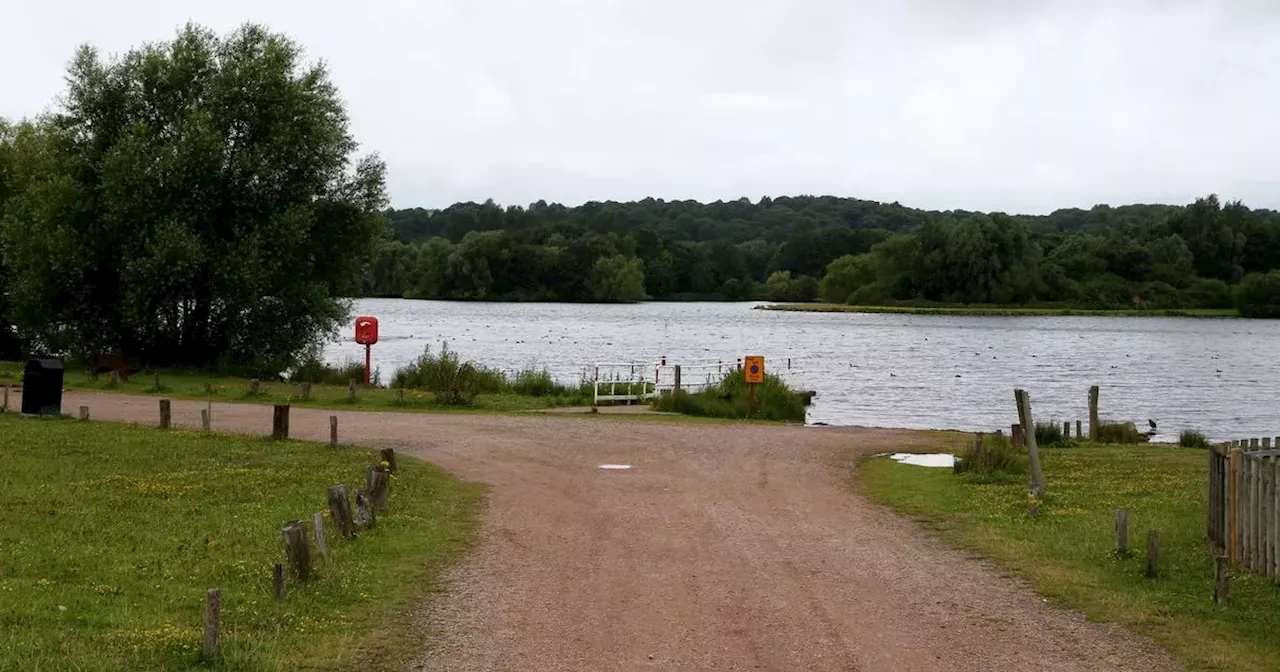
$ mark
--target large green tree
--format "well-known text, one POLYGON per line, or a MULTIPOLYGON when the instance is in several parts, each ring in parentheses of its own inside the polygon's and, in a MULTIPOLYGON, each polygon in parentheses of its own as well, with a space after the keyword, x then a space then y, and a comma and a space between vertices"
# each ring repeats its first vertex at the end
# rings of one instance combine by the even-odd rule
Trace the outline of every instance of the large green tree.
POLYGON ((55 352, 121 351, 156 364, 210 365, 217 363, 280 366, 328 335, 348 316, 349 305, 339 297, 357 287, 383 223, 380 209, 385 206, 384 165, 374 156, 358 158, 342 102, 323 65, 305 62, 296 42, 258 26, 248 25, 225 36, 188 25, 172 41, 139 47, 118 58, 104 59, 89 45, 78 50, 67 74, 68 87, 55 111, 21 127, 12 143, 11 192, 0 225, 0 243, 10 279, 10 312, 21 333, 38 348, 55 352))

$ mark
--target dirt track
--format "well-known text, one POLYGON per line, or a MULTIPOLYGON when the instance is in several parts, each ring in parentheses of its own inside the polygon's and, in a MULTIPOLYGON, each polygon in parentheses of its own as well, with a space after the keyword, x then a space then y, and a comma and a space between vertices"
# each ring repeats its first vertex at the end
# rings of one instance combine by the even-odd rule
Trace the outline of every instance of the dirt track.
MULTIPOLYGON (((1172 657, 1149 641, 1045 603, 1023 584, 930 538, 907 522, 851 493, 848 481, 851 461, 862 452, 911 443, 915 435, 894 431, 670 423, 598 418, 391 414, 293 409, 290 429, 297 438, 328 439, 328 415, 339 414, 342 441, 395 449, 433 462, 461 477, 493 486, 479 547, 450 577, 450 591, 424 606, 421 631, 404 634, 430 645, 412 669, 447 670, 997 670, 1179 670, 1172 657), (631 471, 601 471, 601 463, 633 464, 631 471)), ((155 398, 71 393, 64 400, 64 410, 88 404, 95 419, 155 422, 155 398)), ((270 407, 225 404, 214 407, 215 429, 266 434, 270 426, 270 407)), ((175 424, 198 427, 200 402, 173 402, 175 424)))

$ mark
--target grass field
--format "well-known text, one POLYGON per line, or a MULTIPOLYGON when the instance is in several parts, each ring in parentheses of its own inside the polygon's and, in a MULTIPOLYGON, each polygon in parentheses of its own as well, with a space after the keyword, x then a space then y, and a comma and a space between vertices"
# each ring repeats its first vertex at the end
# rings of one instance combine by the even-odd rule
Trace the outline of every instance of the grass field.
MULTIPOLYGON (((151 372, 138 373, 113 388, 106 373, 94 380, 80 369, 69 368, 65 372, 64 386, 69 390, 109 391, 171 398, 264 403, 286 403, 302 407, 331 408, 383 411, 473 412, 510 412, 577 405, 591 402, 578 396, 534 396, 514 394, 480 394, 472 405, 454 406, 438 404, 431 393, 418 390, 404 390, 404 403, 398 403, 395 390, 379 387, 358 386, 354 400, 350 400, 347 385, 312 384, 309 399, 300 398, 299 384, 261 380, 257 396, 250 394, 249 380, 243 378, 215 375, 205 372, 168 370, 160 372, 160 389, 155 388, 155 375, 151 372)), ((14 362, 0 362, 0 384, 19 385, 22 377, 22 364, 14 362)))
POLYGON ((1234 309, 1091 310, 1078 308, 976 305, 912 306, 859 306, 836 304, 813 303, 809 304, 771 304, 759 306, 760 309, 799 312, 889 313, 896 314, 994 316, 1111 316, 1156 317, 1237 318, 1240 314, 1234 309))
POLYGON ((290 585, 283 601, 272 599, 271 565, 284 561, 280 525, 326 509, 325 488, 338 482, 359 483, 377 453, 353 449, 334 451, 322 445, 53 419, 23 419, 10 412, 0 418, 0 670, 349 669, 387 669, 424 645, 406 626, 409 609, 429 591, 439 570, 465 550, 483 492, 480 485, 460 483, 427 464, 403 457, 391 489, 390 510, 354 541, 341 540, 330 528, 331 554, 307 584, 290 585), (205 662, 200 656, 205 591, 216 587, 222 591, 223 658, 205 662))
POLYGON ((1280 587, 1262 578, 1240 573, 1232 575, 1230 602, 1223 605, 1212 603, 1213 565, 1205 544, 1207 457, 1205 451, 1152 445, 1122 447, 1086 445, 1077 448, 1043 451, 1048 494, 1036 518, 1029 517, 1026 487, 1019 479, 1010 484, 978 485, 946 470, 906 466, 883 458, 865 461, 856 471, 857 486, 877 500, 913 517, 951 543, 993 558, 1014 574, 1030 581, 1040 594, 1082 611, 1094 620, 1120 623, 1156 639, 1193 670, 1273 671, 1280 668, 1280 587), (1129 508, 1131 557, 1114 557, 1114 509, 1129 508), (1160 536, 1160 577, 1143 577, 1147 530, 1156 528, 1160 536))

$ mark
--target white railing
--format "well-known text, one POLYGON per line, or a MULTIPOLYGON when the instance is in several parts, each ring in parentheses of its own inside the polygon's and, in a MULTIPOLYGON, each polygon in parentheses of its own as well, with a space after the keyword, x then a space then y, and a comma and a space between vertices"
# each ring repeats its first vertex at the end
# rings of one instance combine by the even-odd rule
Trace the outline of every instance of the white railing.
POLYGON ((655 365, 632 363, 602 363, 595 366, 593 375, 594 403, 615 402, 637 403, 649 400, 654 397, 654 381, 657 376, 655 365))
MULTIPOLYGON (((680 370, 679 389, 692 393, 701 392, 719 383, 725 375, 741 366, 741 360, 685 360, 678 365, 668 362, 665 357, 655 364, 629 363, 604 363, 596 365, 590 375, 593 383, 595 403, 642 403, 676 390, 676 369, 680 370)), ((791 369, 792 359, 780 358, 772 361, 768 371, 791 384, 800 371, 791 369)))

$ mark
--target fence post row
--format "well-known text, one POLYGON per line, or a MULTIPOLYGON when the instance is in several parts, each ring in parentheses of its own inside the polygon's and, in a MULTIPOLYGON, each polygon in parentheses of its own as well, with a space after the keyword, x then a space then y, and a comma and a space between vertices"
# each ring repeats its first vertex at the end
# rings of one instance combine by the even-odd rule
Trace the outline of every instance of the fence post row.
POLYGON ((1267 438, 1231 441, 1213 446, 1209 452, 1207 537, 1215 552, 1221 554, 1226 562, 1280 582, 1280 439, 1267 438))

